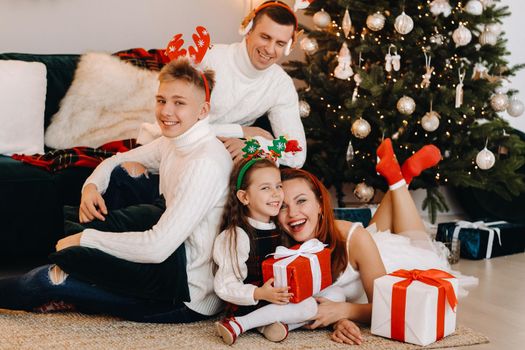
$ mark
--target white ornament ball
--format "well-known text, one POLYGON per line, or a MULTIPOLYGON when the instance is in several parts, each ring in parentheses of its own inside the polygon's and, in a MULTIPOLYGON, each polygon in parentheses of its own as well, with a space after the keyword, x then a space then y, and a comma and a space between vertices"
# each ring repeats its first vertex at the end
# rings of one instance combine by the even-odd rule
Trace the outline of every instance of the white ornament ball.
POLYGON ((373 31, 380 31, 384 26, 386 20, 385 16, 380 13, 381 12, 377 12, 373 14, 368 16, 366 20, 366 24, 369 29, 373 31))
POLYGON ((493 95, 490 101, 491 107, 495 110, 493 111, 499 112, 503 111, 508 107, 509 101, 508 96, 505 94, 497 94, 493 95))
POLYGON ((463 9, 469 14, 478 16, 482 14, 483 10, 483 6, 481 2, 477 0, 469 0, 463 9))
POLYGON ((352 134, 356 137, 362 139, 368 136, 371 130, 371 126, 370 125, 365 119, 361 118, 357 119, 352 125, 351 130, 352 134))
POLYGON ((304 100, 300 100, 299 103, 299 108, 300 116, 301 118, 305 118, 308 117, 311 111, 311 108, 309 104, 304 100))
POLYGON ((523 102, 522 101, 515 98, 512 98, 507 108, 507 112, 510 116, 514 117, 518 117, 522 115, 524 111, 525 107, 523 102))
POLYGON ((306 53, 310 55, 314 53, 318 50, 318 44, 315 38, 304 37, 300 42, 300 46, 303 50, 306 53))
POLYGON ((364 182, 360 182, 362 183, 357 184, 354 190, 354 195, 359 201, 364 202, 368 202, 374 197, 375 191, 373 187, 369 186, 364 182))
POLYGON ((481 45, 496 45, 498 39, 498 35, 493 32, 487 31, 483 31, 485 32, 482 32, 479 38, 479 41, 481 45))
POLYGON ((403 97, 399 99, 396 106, 399 112, 405 115, 409 115, 413 113, 415 109, 416 105, 414 100, 411 97, 407 96, 403 96, 403 97))
POLYGON ((505 94, 509 91, 510 87, 510 83, 509 80, 505 79, 501 79, 500 78, 498 87, 496 87, 494 91, 495 91, 496 94, 505 94))
POLYGON ((403 35, 407 34, 411 31, 413 30, 414 24, 413 20, 403 11, 402 14, 397 17, 396 17, 394 25, 395 29, 401 34, 403 35))
POLYGON ((483 8, 487 8, 488 7, 493 6, 495 1, 493 0, 480 0, 481 4, 482 2, 483 8))
POLYGON ((444 17, 448 17, 450 15, 451 11, 451 6, 448 2, 447 0, 435 0, 430 3, 430 11, 435 17, 443 13, 444 17))
POLYGON ((429 111, 431 112, 428 112, 423 116, 421 120, 421 124, 424 130, 431 132, 435 131, 439 126, 440 122, 439 117, 440 119, 440 116, 437 112, 433 111, 429 111))
POLYGON ((479 168, 483 170, 485 170, 489 169, 493 167, 495 163, 495 158, 494 153, 489 150, 486 147, 478 153, 476 157, 476 163, 479 168))
POLYGON ((313 21, 316 26, 322 29, 323 29, 329 26, 331 22, 331 18, 329 14, 322 9, 322 10, 315 13, 313 17, 313 21))
POLYGON ((485 25, 485 29, 483 30, 491 32, 497 35, 498 35, 502 32, 502 28, 500 24, 496 22, 492 23, 485 25))
POLYGON ((460 24, 458 28, 453 32, 452 36, 453 40, 456 44, 456 47, 463 46, 467 45, 471 40, 472 39, 472 35, 470 31, 470 30, 463 26, 463 24, 460 24))

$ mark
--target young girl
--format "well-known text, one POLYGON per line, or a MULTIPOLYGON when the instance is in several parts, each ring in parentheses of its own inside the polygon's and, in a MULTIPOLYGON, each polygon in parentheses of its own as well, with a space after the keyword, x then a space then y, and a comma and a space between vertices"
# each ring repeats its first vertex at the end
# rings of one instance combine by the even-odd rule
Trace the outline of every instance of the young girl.
POLYGON ((362 340, 359 328, 354 322, 369 323, 371 318, 373 281, 386 273, 401 269, 426 269, 433 268, 449 270, 448 263, 434 251, 414 202, 407 188, 407 184, 424 169, 436 165, 441 157, 439 149, 431 145, 425 146, 411 157, 400 167, 395 156, 390 139, 386 139, 377 150, 379 161, 376 170, 385 177, 389 185, 389 190, 384 197, 368 228, 364 229, 360 223, 353 223, 334 219, 329 193, 320 181, 313 175, 305 171, 296 169, 284 169, 281 173, 283 182, 284 198, 283 205, 278 217, 279 223, 289 236, 299 243, 316 238, 332 247, 332 267, 338 277, 333 286, 341 287, 345 294, 346 302, 334 302, 318 297, 318 312, 309 328, 313 328, 335 324, 332 339, 341 343, 360 344, 362 340))
MULTIPOLYGON (((217 331, 227 345, 231 345, 241 333, 256 328, 270 341, 280 341, 285 339, 289 330, 297 328, 303 325, 317 313, 317 304, 315 299, 311 297, 297 304, 288 303, 292 295, 287 288, 276 288, 272 286, 273 278, 263 284, 261 265, 267 254, 273 253, 282 240, 272 219, 279 213, 283 198, 283 193, 279 170, 273 161, 260 158, 242 162, 235 167, 230 178, 230 190, 221 225, 221 232, 215 241, 213 257, 218 267, 214 282, 215 292, 220 298, 230 303, 229 310, 232 316, 216 323, 217 331)), ((330 287, 320 293, 331 300, 344 300, 342 292, 336 289, 330 291, 330 287)))

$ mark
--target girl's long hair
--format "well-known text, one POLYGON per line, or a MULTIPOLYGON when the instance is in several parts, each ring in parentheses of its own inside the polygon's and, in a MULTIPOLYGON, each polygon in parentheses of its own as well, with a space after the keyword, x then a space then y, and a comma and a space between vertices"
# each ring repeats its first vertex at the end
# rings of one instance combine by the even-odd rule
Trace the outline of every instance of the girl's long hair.
MULTIPOLYGON (((220 226, 220 232, 226 231, 229 243, 230 254, 232 257, 233 270, 237 278, 242 279, 237 251, 237 227, 241 228, 248 234, 250 241, 250 249, 254 249, 253 244, 256 233, 254 228, 248 223, 248 208, 241 203, 237 197, 237 183, 240 171, 248 161, 244 160, 235 165, 230 176, 229 185, 229 191, 220 226)), ((241 183, 240 190, 247 190, 251 182, 252 176, 258 169, 267 168, 273 168, 278 169, 275 163, 268 159, 259 159, 251 165, 245 173, 241 183)))
POLYGON ((332 276, 334 280, 338 278, 341 273, 345 270, 348 263, 348 259, 346 249, 346 241, 341 231, 337 228, 331 203, 331 198, 329 192, 319 179, 309 172, 299 169, 288 168, 281 170, 281 174, 282 182, 295 179, 303 179, 314 193, 321 208, 321 212, 316 230, 315 237, 327 245, 332 249, 331 260, 332 276))

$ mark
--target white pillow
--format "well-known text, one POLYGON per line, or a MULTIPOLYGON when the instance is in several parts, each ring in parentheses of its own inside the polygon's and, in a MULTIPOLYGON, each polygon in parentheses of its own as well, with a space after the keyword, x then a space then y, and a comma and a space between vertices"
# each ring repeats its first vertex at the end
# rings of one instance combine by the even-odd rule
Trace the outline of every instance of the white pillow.
POLYGON ((141 124, 155 121, 155 97, 158 87, 158 73, 134 66, 121 60, 117 57, 102 53, 89 53, 82 56, 78 64, 73 81, 61 103, 59 111, 52 117, 51 123, 46 130, 45 141, 47 146, 58 149, 69 148, 79 146, 98 147, 108 142, 123 139, 136 138, 141 124))
POLYGON ((44 154, 44 116, 47 80, 46 75, 46 66, 38 62, 28 62, 12 60, 0 60, 0 154, 6 155, 19 154, 31 155, 37 153, 44 154))

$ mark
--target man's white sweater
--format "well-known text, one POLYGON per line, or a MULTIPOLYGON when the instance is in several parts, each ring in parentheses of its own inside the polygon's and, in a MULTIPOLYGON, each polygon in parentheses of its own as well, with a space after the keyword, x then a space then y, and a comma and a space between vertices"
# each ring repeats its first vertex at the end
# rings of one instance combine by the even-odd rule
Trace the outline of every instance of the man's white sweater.
MULTIPOLYGON (((241 42, 228 45, 214 45, 208 52, 204 59, 202 66, 215 70, 216 78, 216 83, 211 96, 210 122, 217 136, 240 138, 244 137, 241 126, 248 126, 253 124, 257 118, 267 113, 275 137, 284 136, 288 139, 296 139, 304 151, 293 154, 286 154, 278 163, 292 167, 302 167, 306 159, 306 142, 304 130, 299 113, 298 96, 292 80, 288 74, 278 65, 274 64, 263 70, 256 69, 251 62, 248 55, 245 40, 241 42)), ((160 130, 156 124, 143 124, 138 140, 142 144, 149 142, 160 134, 160 130)), ((256 137, 262 146, 266 146, 271 142, 261 137, 256 137)))
POLYGON ((96 248, 114 256, 131 261, 142 263, 160 263, 170 256, 181 244, 185 244, 188 282, 191 300, 186 306, 201 314, 212 315, 220 310, 221 302, 213 291, 212 254, 213 243, 218 231, 228 188, 228 180, 232 165, 231 157, 211 129, 207 119, 198 122, 181 136, 174 138, 161 137, 148 144, 124 153, 118 154, 102 162, 85 182, 95 184, 100 192, 104 193, 108 185, 112 170, 122 162, 131 161, 141 162, 150 171, 159 172, 160 178, 159 191, 164 195, 166 202, 166 210, 157 223, 152 229, 142 232, 127 232, 119 233, 103 232, 93 229, 82 231, 81 246, 96 248))

